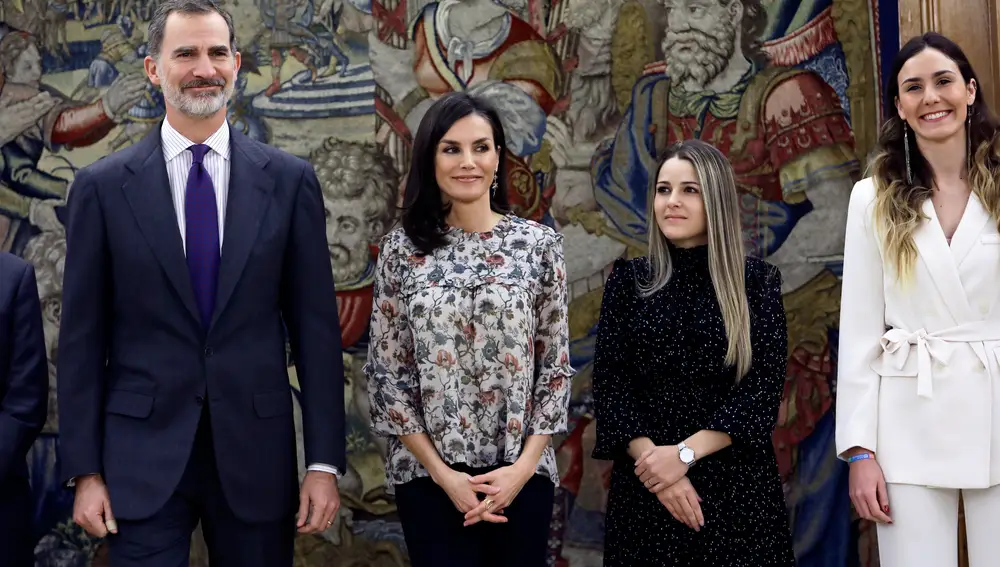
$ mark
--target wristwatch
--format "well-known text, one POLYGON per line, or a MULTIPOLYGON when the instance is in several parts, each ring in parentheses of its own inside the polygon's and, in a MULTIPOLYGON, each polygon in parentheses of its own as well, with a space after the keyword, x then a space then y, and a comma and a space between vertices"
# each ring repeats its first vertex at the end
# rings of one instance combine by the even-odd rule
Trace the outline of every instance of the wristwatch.
POLYGON ((682 442, 677 445, 678 449, 679 457, 682 462, 688 466, 693 466, 696 461, 696 457, 694 451, 683 442, 682 442))

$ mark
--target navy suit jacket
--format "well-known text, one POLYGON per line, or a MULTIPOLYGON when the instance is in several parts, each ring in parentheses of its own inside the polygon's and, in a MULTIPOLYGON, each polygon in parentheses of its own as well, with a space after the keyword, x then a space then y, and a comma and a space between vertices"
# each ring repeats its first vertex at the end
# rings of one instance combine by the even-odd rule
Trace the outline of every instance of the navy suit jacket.
POLYGON ((48 369, 41 311, 34 269, 31 264, 9 253, 0 253, 0 486, 10 478, 27 478, 26 455, 46 421, 48 406, 48 369))
POLYGON ((189 276, 157 127, 138 143, 95 162, 77 173, 68 198, 67 244, 58 366, 61 479, 96 473, 104 475, 115 517, 130 520, 146 519, 159 510, 175 490, 186 467, 205 400, 209 402, 216 461, 225 497, 236 516, 247 522, 278 521, 297 509, 298 482, 292 395, 286 366, 285 331, 287 327, 300 385, 306 463, 326 463, 346 471, 343 368, 337 308, 321 192, 314 170, 309 163, 231 130, 231 172, 215 311, 207 331, 203 329, 189 276))

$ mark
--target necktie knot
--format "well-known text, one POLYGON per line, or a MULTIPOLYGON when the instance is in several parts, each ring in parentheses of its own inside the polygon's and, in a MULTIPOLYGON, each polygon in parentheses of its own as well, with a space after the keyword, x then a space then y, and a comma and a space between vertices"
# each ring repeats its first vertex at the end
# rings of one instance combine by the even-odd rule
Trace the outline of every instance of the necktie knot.
POLYGON ((193 164, 202 164, 204 157, 210 149, 208 145, 202 144, 195 144, 189 147, 193 157, 193 164))

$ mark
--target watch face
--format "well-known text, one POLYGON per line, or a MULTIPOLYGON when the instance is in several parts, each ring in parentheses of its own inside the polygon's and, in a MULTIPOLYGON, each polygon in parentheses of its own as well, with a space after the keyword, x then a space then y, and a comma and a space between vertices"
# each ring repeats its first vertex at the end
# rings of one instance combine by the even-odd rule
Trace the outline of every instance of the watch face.
POLYGON ((681 460, 686 463, 691 463, 694 459, 694 453, 692 449, 686 447, 681 449, 679 455, 681 460))

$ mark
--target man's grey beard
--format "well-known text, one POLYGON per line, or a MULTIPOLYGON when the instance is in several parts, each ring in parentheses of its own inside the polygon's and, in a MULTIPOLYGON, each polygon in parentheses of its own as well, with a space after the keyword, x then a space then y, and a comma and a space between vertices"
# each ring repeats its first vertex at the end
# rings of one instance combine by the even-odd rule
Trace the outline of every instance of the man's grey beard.
POLYGON ((186 94, 182 89, 164 81, 161 86, 165 100, 185 115, 196 118, 206 118, 214 115, 228 103, 234 93, 234 84, 227 82, 219 93, 215 94, 192 95, 186 94))
POLYGON ((690 78, 703 87, 718 76, 730 62, 736 49, 735 40, 735 23, 728 20, 721 20, 713 36, 694 30, 679 32, 667 30, 662 43, 662 47, 668 72, 674 85, 681 86, 690 78), (675 49, 683 45, 691 50, 682 55, 675 49))

